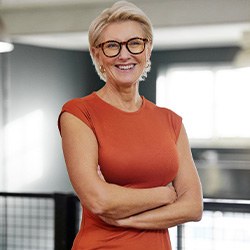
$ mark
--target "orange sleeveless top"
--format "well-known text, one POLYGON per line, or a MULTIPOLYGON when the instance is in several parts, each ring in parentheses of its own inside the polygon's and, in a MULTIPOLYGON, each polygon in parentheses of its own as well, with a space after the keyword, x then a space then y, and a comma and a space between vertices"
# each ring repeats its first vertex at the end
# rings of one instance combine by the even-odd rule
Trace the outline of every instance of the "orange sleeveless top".
MULTIPOLYGON (((74 115, 81 120, 93 130, 98 142, 99 166, 107 182, 127 187, 138 188, 146 188, 166 185, 174 179, 178 170, 178 158, 176 144, 179 134, 182 122, 181 117, 168 109, 159 107, 143 97, 143 103, 140 109, 135 112, 125 112, 105 102, 95 92, 85 97, 74 99, 63 105, 62 112, 68 112, 74 115)), ((82 221, 81 226, 73 245, 73 250, 149 250, 170 250, 171 246, 169 237, 168 230, 140 230, 136 229, 120 228, 108 225, 99 219, 99 218, 83 207, 82 221)))

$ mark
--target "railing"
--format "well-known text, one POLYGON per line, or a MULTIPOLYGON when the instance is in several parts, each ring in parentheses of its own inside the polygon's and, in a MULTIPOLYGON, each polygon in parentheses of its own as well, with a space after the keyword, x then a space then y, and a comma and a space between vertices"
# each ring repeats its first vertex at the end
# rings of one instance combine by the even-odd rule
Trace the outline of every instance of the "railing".
POLYGON ((0 250, 26 250, 30 249, 35 250, 65 250, 70 249, 74 238, 78 230, 79 224, 79 202, 75 195, 67 194, 54 194, 20 193, 0 193, 0 250))
MULTIPOLYGON (((72 194, 46 194, 24 193, 0 193, 0 250, 67 250, 71 249, 72 243, 79 227, 81 210, 78 198, 72 194)), ((223 248, 230 250, 240 249, 241 250, 249 250, 250 242, 250 232, 249 228, 250 222, 250 201, 224 200, 214 200, 204 199, 204 212, 203 219, 197 223, 188 223, 170 229, 171 240, 173 246, 173 250, 220 250, 223 248)))
POLYGON ((220 250, 222 249, 233 250, 237 249, 242 250, 249 250, 250 242, 250 232, 249 228, 250 222, 250 201, 244 200, 218 200, 204 199, 204 211, 202 220, 199 222, 192 222, 179 226, 177 232, 176 236, 172 238, 172 241, 175 242, 175 237, 178 239, 173 249, 180 250, 220 250))

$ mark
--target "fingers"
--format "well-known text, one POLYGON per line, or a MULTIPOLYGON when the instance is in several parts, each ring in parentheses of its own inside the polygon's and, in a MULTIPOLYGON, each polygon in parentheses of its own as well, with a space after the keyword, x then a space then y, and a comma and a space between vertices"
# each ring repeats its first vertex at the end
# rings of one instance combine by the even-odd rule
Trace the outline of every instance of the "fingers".
POLYGON ((171 185, 167 186, 168 188, 169 202, 170 204, 174 203, 177 199, 178 197, 175 189, 172 185, 170 186, 171 185))
POLYGON ((100 169, 100 167, 98 164, 97 172, 100 178, 104 181, 105 181, 105 179, 100 169))

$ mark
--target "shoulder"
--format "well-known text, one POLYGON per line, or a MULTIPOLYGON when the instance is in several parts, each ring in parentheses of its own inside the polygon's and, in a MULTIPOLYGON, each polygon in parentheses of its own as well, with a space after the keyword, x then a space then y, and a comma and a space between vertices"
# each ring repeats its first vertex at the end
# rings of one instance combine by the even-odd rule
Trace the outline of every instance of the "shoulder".
POLYGON ((75 98, 68 101, 64 104, 59 115, 58 121, 58 125, 60 132, 61 130, 60 119, 63 113, 66 112, 71 114, 72 115, 73 115, 79 119, 92 129, 92 126, 93 128, 89 110, 90 110, 91 104, 93 101, 94 103, 94 94, 90 94, 90 95, 80 98, 75 98))
POLYGON ((170 130, 172 130, 175 136, 175 138, 176 142, 179 136, 182 125, 182 117, 174 111, 168 108, 164 107, 160 107, 148 100, 145 100, 147 105, 148 110, 151 110, 151 114, 155 113, 154 114, 156 118, 157 116, 162 122, 164 121, 166 125, 167 126, 168 126, 170 130))
POLYGON ((164 107, 157 106, 156 104, 146 99, 145 100, 145 101, 147 105, 148 109, 149 109, 156 112, 160 115, 166 116, 171 119, 171 118, 176 119, 182 120, 182 117, 174 111, 168 108, 164 107))
POLYGON ((62 109, 70 107, 83 107, 87 105, 89 105, 87 104, 93 102, 94 98, 94 94, 93 93, 91 94, 83 97, 77 98, 76 98, 69 100, 65 103, 64 104, 62 108, 62 109))

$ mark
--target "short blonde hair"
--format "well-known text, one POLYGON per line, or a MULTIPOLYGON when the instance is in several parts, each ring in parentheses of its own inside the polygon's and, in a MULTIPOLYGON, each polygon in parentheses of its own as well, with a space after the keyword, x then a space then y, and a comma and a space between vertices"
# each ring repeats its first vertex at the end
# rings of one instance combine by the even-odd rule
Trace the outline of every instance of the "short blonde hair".
MULTIPOLYGON (((145 34, 145 38, 149 40, 152 45, 153 41, 153 36, 152 25, 150 20, 143 11, 133 4, 129 2, 125 1, 118 1, 109 8, 105 9, 97 18, 93 20, 89 28, 89 34, 88 32, 89 40, 89 49, 91 57, 97 72, 101 79, 105 81, 105 76, 100 70, 98 63, 95 59, 92 53, 92 47, 96 47, 98 45, 101 35, 103 31, 109 24, 117 22, 128 21, 135 21, 141 24, 141 26, 145 34)), ((150 70, 151 63, 149 59, 140 80, 144 80, 146 78, 147 74, 150 70)))

